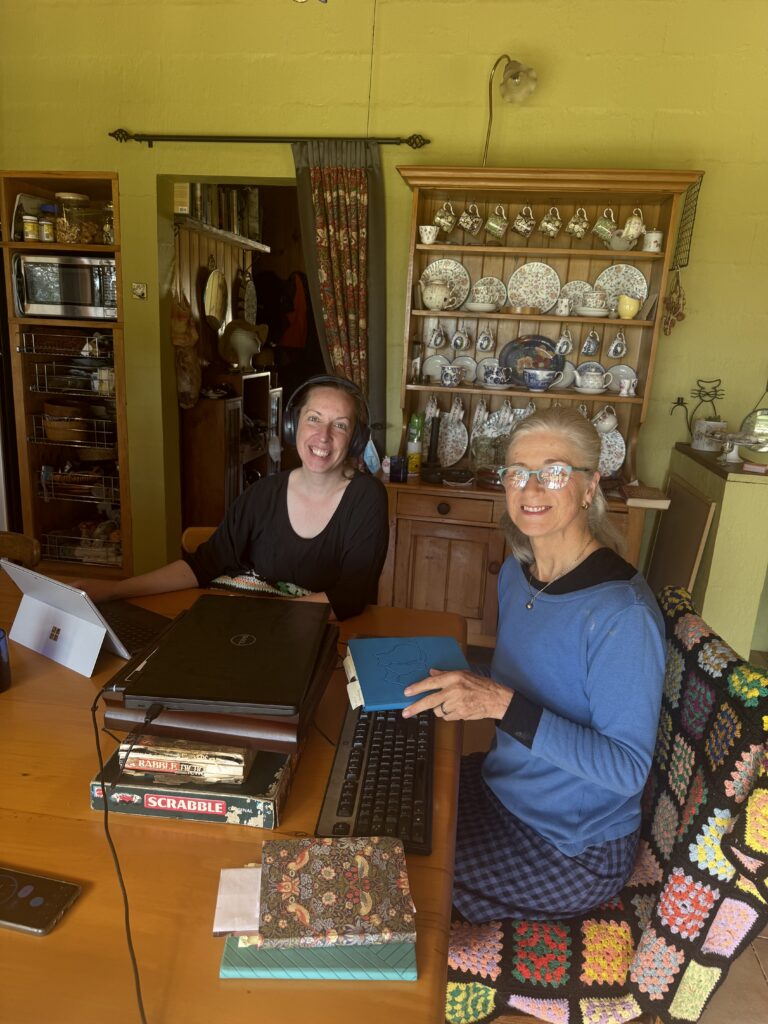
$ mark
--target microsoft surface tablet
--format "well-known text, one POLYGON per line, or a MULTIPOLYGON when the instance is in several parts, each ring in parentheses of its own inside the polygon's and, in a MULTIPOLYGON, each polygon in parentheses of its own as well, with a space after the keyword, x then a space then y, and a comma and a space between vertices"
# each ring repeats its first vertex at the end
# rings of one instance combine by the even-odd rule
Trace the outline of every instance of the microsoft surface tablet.
MULTIPOLYGON (((85 675, 91 675, 102 646, 113 653, 127 659, 145 646, 149 637, 146 633, 140 644, 125 643, 111 625, 105 616, 85 592, 2 558, 0 565, 22 592, 22 601, 10 632, 11 639, 85 675)), ((154 620, 154 636, 168 624, 166 617, 127 605, 150 626, 154 620)))

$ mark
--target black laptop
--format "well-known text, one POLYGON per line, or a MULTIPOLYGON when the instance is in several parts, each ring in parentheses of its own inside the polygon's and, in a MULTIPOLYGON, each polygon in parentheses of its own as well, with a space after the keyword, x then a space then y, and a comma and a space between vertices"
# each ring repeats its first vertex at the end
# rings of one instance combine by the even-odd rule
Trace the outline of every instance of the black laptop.
POLYGON ((166 631, 157 644, 150 647, 123 677, 125 706, 145 708, 157 703, 164 709, 232 714, 288 716, 298 714, 313 673, 326 629, 329 605, 285 599, 204 595, 166 631))

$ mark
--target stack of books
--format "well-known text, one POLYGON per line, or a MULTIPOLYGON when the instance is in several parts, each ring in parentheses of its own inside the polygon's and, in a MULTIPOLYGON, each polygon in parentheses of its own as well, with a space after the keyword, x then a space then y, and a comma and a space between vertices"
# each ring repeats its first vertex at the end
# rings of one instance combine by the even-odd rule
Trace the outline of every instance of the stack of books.
MULTIPOLYGON (((304 641, 298 649, 293 635, 287 640, 273 634, 275 618, 267 615, 266 598, 200 598, 198 604, 213 601, 218 612, 223 601, 247 602, 254 607, 249 619, 253 654, 253 684, 246 687, 264 695, 264 704, 273 703, 279 710, 288 690, 303 693, 291 714, 256 714, 226 713, 224 700, 213 701, 210 709, 197 696, 191 709, 165 708, 148 724, 146 708, 122 700, 126 685, 146 664, 159 665, 157 654, 135 657, 116 674, 105 706, 104 727, 129 734, 106 764, 103 780, 99 773, 90 781, 90 804, 94 810, 103 810, 105 790, 110 811, 241 825, 270 829, 278 827, 308 726, 336 663, 338 630, 315 605, 295 606, 285 629, 301 627, 304 641), (305 685, 287 686, 288 679, 309 678, 305 685)), ((160 641, 171 650, 183 645, 191 628, 199 629, 199 619, 179 619, 160 641)), ((213 666, 210 690, 216 698, 226 693, 225 673, 213 666)), ((166 669, 160 671, 161 687, 166 669)))
POLYGON ((417 980, 415 910, 410 894, 403 844, 395 838, 314 838, 270 840, 263 843, 261 866, 223 873, 213 934, 227 934, 220 971, 220 978, 283 978, 361 980, 417 980))

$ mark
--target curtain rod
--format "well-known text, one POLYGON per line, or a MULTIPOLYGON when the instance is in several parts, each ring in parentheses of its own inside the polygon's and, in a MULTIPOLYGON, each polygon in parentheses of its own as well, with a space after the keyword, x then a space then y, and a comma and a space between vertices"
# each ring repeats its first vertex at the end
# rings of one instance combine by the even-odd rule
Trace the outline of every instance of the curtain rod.
POLYGON ((121 127, 107 134, 118 142, 135 141, 148 144, 148 148, 152 148, 155 142, 196 142, 219 143, 292 143, 308 141, 369 141, 384 145, 406 145, 418 150, 432 141, 416 133, 405 138, 395 137, 350 137, 302 136, 210 135, 180 135, 145 133, 132 133, 121 127))

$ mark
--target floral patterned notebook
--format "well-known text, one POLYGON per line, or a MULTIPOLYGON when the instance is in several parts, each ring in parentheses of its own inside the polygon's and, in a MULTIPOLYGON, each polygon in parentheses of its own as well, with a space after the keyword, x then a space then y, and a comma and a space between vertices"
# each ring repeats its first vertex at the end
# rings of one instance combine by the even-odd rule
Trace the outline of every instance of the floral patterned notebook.
POLYGON ((394 942, 415 942, 415 908, 411 898, 402 841, 393 838, 375 837, 371 838, 307 838, 264 841, 262 855, 261 905, 259 935, 250 937, 250 944, 271 947, 347 945, 369 945, 394 942))

